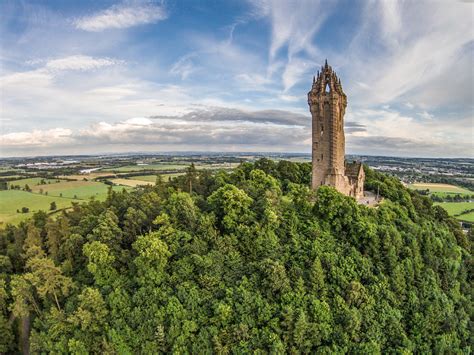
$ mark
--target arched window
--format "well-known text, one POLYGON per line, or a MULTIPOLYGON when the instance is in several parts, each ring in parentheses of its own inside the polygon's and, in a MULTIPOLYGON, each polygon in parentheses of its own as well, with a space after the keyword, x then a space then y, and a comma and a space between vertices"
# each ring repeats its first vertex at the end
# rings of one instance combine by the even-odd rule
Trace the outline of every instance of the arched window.
POLYGON ((325 90, 326 93, 329 93, 330 92, 330 88, 329 83, 326 83, 325 90))

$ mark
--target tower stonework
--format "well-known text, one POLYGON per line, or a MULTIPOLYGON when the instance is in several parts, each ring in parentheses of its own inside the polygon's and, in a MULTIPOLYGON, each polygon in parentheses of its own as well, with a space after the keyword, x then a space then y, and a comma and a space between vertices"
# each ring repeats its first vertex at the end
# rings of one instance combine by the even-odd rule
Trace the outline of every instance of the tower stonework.
POLYGON ((308 102, 312 116, 312 188, 316 189, 322 185, 332 186, 342 193, 357 198, 363 197, 364 172, 361 164, 356 162, 349 163, 345 161, 344 115, 347 104, 347 98, 342 89, 341 81, 326 61, 317 76, 313 78, 312 88, 308 95, 308 102))

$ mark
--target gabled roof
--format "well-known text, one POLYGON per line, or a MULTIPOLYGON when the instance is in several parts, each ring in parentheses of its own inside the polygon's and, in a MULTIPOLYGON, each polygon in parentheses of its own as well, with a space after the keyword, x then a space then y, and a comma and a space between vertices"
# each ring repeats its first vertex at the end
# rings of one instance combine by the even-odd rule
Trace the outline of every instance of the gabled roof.
POLYGON ((362 168, 362 164, 363 163, 354 161, 352 162, 347 162, 346 160, 345 167, 345 175, 351 177, 358 177, 361 169, 362 168))

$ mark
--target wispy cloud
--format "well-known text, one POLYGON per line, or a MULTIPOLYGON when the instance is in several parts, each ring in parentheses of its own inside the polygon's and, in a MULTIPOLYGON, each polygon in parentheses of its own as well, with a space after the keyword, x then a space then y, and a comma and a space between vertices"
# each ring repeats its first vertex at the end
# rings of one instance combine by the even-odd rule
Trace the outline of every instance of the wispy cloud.
POLYGON ((190 74, 196 71, 196 65, 194 64, 192 59, 197 55, 192 53, 191 53, 180 58, 172 67, 170 71, 171 74, 180 76, 182 80, 184 80, 188 78, 190 74))
POLYGON ((327 2, 310 0, 295 2, 291 1, 269 0, 265 0, 255 5, 262 15, 266 16, 270 19, 272 30, 271 41, 269 49, 269 74, 273 75, 275 70, 283 63, 282 79, 285 92, 292 88, 295 84, 299 82, 303 76, 315 68, 320 53, 318 47, 314 42, 314 37, 324 22, 334 6, 327 2), (284 53, 287 59, 281 59, 284 53))
POLYGON ((49 60, 45 66, 46 69, 55 70, 74 70, 85 71, 97 69, 102 67, 111 66, 119 64, 124 64, 124 61, 111 58, 96 58, 88 56, 82 55, 75 55, 62 58, 49 60))
POLYGON ((162 21, 170 16, 164 2, 127 0, 95 13, 91 8, 101 8, 80 2, 71 7, 65 2, 0 2, 2 45, 0 64, 2 90, 0 127, 6 147, 2 152, 47 150, 60 145, 78 153, 97 144, 97 151, 105 151, 107 145, 122 151, 145 144, 150 149, 194 149, 249 149, 310 151, 310 116, 306 100, 312 76, 326 57, 339 75, 348 98, 346 132, 348 153, 405 155, 415 152, 425 155, 465 156, 473 152, 472 137, 474 74, 472 67, 474 48, 472 4, 463 2, 389 1, 364 0, 359 2, 306 0, 298 1, 269 0, 249 1, 250 6, 237 6, 232 2, 218 2, 213 6, 190 2, 172 4, 173 21, 162 21), (109 30, 155 23, 128 31, 109 30), (383 147, 384 138, 390 143, 383 147))
POLYGON ((423 2, 370 1, 365 4, 362 22, 347 52, 341 53, 339 60, 344 66, 351 83, 360 83, 357 88, 350 84, 350 90, 355 94, 354 99, 365 105, 387 103, 404 97, 414 104, 434 107, 439 104, 434 95, 430 99, 423 94, 426 89, 432 91, 439 87, 445 93, 443 101, 457 98, 468 86, 467 82, 473 75, 465 58, 467 52, 472 62, 472 47, 467 46, 474 40, 472 16, 472 4, 460 3, 452 4, 448 2, 423 2), (365 86, 366 90, 359 90, 365 86), (459 85, 460 80, 463 84, 459 85))
POLYGON ((99 32, 108 29, 119 29, 158 22, 167 19, 168 14, 164 6, 152 4, 138 5, 115 5, 98 13, 92 15, 79 18, 74 21, 76 28, 93 32, 99 32))
POLYGON ((28 65, 36 65, 41 64, 36 69, 20 72, 7 73, 0 77, 5 93, 3 98, 7 98, 18 100, 18 95, 29 97, 41 95, 41 91, 52 87, 54 77, 63 72, 78 71, 83 72, 96 70, 102 68, 126 63, 121 60, 110 58, 101 58, 79 55, 65 57, 46 60, 36 60, 27 62, 28 65))

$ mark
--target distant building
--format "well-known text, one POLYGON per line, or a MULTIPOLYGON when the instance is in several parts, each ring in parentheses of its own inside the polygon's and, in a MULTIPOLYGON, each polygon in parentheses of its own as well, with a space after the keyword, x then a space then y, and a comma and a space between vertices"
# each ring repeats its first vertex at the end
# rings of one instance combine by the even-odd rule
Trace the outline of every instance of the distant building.
POLYGON ((363 188, 365 176, 361 162, 345 162, 344 116, 347 103, 347 98, 342 89, 340 80, 327 62, 313 79, 312 89, 308 94, 308 102, 312 116, 312 188, 316 189, 322 185, 334 186, 340 192, 358 199, 364 196, 363 188))

